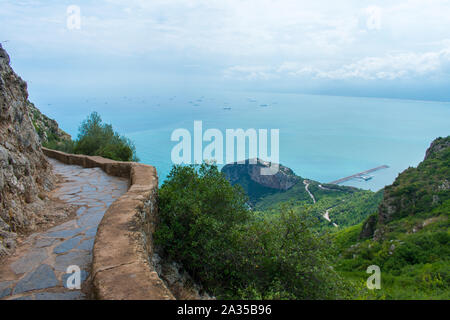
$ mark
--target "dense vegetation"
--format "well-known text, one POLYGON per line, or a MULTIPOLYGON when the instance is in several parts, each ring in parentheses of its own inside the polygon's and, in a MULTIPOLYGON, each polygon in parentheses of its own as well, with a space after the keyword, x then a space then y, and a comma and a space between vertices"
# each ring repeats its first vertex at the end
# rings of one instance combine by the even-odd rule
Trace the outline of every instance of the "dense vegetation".
POLYGON ((326 185, 319 187, 320 183, 313 181, 309 181, 309 190, 314 196, 316 201, 315 205, 307 192, 303 183, 299 182, 287 191, 281 191, 277 190, 260 198, 254 205, 255 210, 276 214, 285 203, 288 203, 299 211, 306 206, 310 208, 310 213, 313 218, 314 224, 314 229, 323 231, 336 229, 331 222, 326 221, 323 217, 324 213, 329 209, 329 215, 332 222, 337 224, 339 228, 343 228, 363 222, 370 214, 376 212, 383 196, 383 191, 375 193, 371 191, 362 190, 351 187, 333 185, 326 185))
POLYGON ((255 299, 323 299, 344 298, 349 296, 350 289, 342 279, 333 271, 328 260, 331 255, 329 238, 317 235, 312 226, 314 220, 307 210, 299 210, 286 206, 281 207, 277 214, 265 214, 254 212, 248 209, 246 196, 240 187, 231 186, 216 166, 204 164, 199 167, 195 166, 175 166, 159 191, 160 224, 155 236, 155 241, 162 247, 167 258, 182 263, 189 273, 209 291, 220 298, 255 299))
POLYGON ((401 173, 392 185, 376 193, 343 186, 323 185, 309 180, 309 189, 315 197, 315 204, 301 182, 285 191, 263 189, 241 180, 232 187, 214 165, 190 166, 185 167, 175 166, 159 192, 161 223, 155 235, 156 242, 162 247, 167 258, 182 263, 189 273, 210 292, 220 298, 249 299, 327 299, 332 298, 367 299, 450 299, 450 235, 449 231, 450 199, 450 137, 437 139, 427 153, 426 159, 416 168, 410 168, 401 173), (375 264, 381 268, 381 290, 367 290, 367 268, 375 264), (322 218, 328 209, 330 218, 338 227, 322 218), (241 181, 245 189, 256 187, 246 194, 239 185, 241 181), (247 194, 253 196, 253 201, 248 201, 247 194))
POLYGON ((78 139, 74 141, 70 140, 60 141, 53 139, 43 145, 47 147, 69 153, 81 154, 94 156, 100 156, 114 160, 121 161, 138 161, 134 144, 127 138, 114 131, 112 125, 103 123, 99 114, 94 112, 87 117, 87 119, 83 121, 79 129, 78 139))

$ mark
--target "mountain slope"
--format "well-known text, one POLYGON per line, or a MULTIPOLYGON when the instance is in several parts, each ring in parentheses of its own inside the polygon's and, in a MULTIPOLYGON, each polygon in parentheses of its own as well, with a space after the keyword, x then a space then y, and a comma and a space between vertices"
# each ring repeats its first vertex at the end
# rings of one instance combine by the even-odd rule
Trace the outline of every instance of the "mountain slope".
POLYGON ((43 191, 51 188, 54 179, 49 165, 41 149, 41 145, 29 114, 29 103, 26 83, 10 68, 10 58, 0 44, 0 256, 7 254, 15 245, 16 232, 34 226, 36 218, 34 207, 37 201, 39 201, 38 194, 43 191))
MULTIPOLYGON (((407 218, 414 219, 419 221, 446 213, 450 199, 450 137, 439 138, 432 142, 426 153, 424 161, 419 164, 417 168, 409 168, 399 175, 392 185, 385 187, 384 196, 378 211, 377 224, 372 226, 373 234, 367 234, 366 237, 374 236, 377 240, 383 238, 386 233, 389 233, 390 225, 394 225, 403 218, 407 218)), ((370 223, 374 224, 375 220, 370 223)), ((417 228, 421 228, 418 224, 417 228)))
POLYGON ((316 181, 304 179, 296 174, 290 169, 281 165, 279 173, 273 176, 260 176, 260 170, 269 164, 259 160, 256 164, 249 164, 248 159, 245 164, 230 164, 224 167, 222 171, 231 183, 241 185, 249 197, 250 206, 255 210, 277 215, 281 206, 287 203, 300 211, 308 207, 312 215, 316 217, 316 229, 341 228, 362 222, 367 216, 375 212, 382 196, 382 192, 374 193, 373 192, 345 186, 322 184, 316 181))
POLYGON ((41 143, 47 147, 55 149, 56 146, 60 146, 67 142, 71 142, 71 136, 67 133, 60 129, 58 123, 54 120, 41 113, 39 109, 32 103, 28 101, 28 107, 30 116, 34 127, 39 137, 41 143))
POLYGON ((435 139, 427 151, 424 161, 419 164, 417 168, 409 168, 400 174, 392 185, 385 188, 384 196, 377 213, 372 215, 363 223, 338 232, 335 237, 338 255, 337 269, 345 273, 351 278, 362 280, 368 278, 364 271, 369 265, 380 266, 385 285, 381 290, 376 292, 376 298, 407 299, 450 299, 450 271, 450 225, 449 221, 450 211, 450 137, 435 139))

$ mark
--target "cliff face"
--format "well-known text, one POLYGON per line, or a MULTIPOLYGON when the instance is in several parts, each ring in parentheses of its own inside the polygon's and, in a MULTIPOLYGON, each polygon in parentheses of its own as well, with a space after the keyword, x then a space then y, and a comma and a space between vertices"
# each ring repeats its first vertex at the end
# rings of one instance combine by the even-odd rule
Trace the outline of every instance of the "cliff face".
POLYGON ((243 187, 249 198, 249 205, 253 206, 262 198, 269 195, 287 191, 289 190, 301 180, 301 178, 295 175, 293 171, 285 166, 279 165, 279 171, 273 175, 262 175, 260 171, 264 168, 269 168, 270 163, 257 159, 256 164, 251 164, 249 160, 246 160, 245 164, 239 164, 235 163, 226 165, 222 169, 223 172, 232 185, 237 184, 243 187))
POLYGON ((41 143, 45 145, 50 144, 59 144, 71 140, 71 136, 67 133, 60 129, 58 123, 54 120, 41 113, 39 109, 35 107, 34 104, 29 102, 28 105, 29 113, 34 127, 39 137, 41 143))
POLYGON ((49 165, 41 149, 41 144, 30 117, 27 84, 10 68, 10 58, 0 44, 0 202, 0 256, 6 254, 14 245, 14 240, 18 231, 33 228, 36 218, 34 209, 35 201, 39 201, 38 195, 43 191, 50 189, 54 178, 49 165))
POLYGON ((261 168, 269 168, 270 163, 257 159, 256 164, 251 164, 247 159, 245 164, 237 164, 235 163, 224 166, 222 170, 228 180, 233 184, 244 178, 246 178, 264 187, 279 190, 288 190, 301 180, 291 169, 281 165, 279 165, 279 171, 274 175, 261 175, 261 168))

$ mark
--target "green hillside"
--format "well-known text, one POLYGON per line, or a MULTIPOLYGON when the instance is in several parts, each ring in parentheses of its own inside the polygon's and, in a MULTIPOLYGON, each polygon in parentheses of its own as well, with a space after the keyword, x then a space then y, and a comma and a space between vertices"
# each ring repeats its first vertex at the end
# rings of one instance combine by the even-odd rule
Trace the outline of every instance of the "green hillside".
POLYGON ((393 184, 385 188, 384 197, 377 213, 367 218, 365 222, 342 230, 335 234, 335 241, 337 253, 336 268, 350 279, 361 282, 368 277, 364 270, 370 265, 378 265, 382 272, 382 289, 375 292, 374 298, 399 299, 449 299, 450 269, 449 223, 450 207, 450 137, 436 139, 428 150, 424 161, 416 168, 409 168, 399 175, 393 184))
POLYGON ((299 212, 306 207, 315 219, 314 228, 321 230, 328 230, 335 231, 356 224, 360 223, 377 210, 378 206, 382 199, 383 192, 380 191, 376 193, 351 187, 334 185, 322 185, 315 181, 308 180, 308 188, 315 200, 315 203, 307 191, 303 182, 299 182, 290 189, 285 191, 274 191, 259 198, 254 205, 255 210, 276 214, 284 203, 288 203, 299 212), (323 216, 328 209, 331 222, 327 221, 323 216))

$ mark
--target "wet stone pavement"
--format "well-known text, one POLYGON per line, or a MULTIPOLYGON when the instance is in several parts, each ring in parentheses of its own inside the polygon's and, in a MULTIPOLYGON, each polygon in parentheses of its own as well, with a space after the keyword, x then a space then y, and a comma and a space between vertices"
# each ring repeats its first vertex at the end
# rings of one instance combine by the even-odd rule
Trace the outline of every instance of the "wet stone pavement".
POLYGON ((24 242, 20 251, 16 252, 15 257, 7 260, 8 265, 4 265, 0 270, 0 299, 29 300, 69 300, 89 298, 89 276, 92 260, 92 251, 98 226, 108 206, 127 191, 128 185, 128 179, 109 176, 99 168, 92 168, 86 169, 79 166, 65 165, 53 159, 49 159, 54 168, 54 172, 62 176, 65 182, 59 184, 57 189, 52 192, 54 196, 76 206, 80 206, 76 213, 76 218, 43 232, 30 235, 24 242), (77 266, 81 271, 81 290, 66 288, 74 281, 68 281, 72 274, 66 273, 69 266, 77 266))

